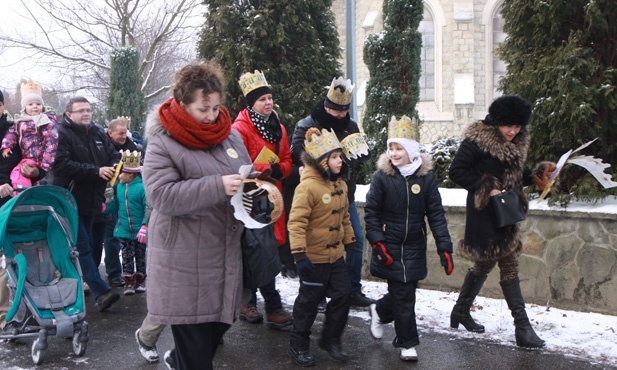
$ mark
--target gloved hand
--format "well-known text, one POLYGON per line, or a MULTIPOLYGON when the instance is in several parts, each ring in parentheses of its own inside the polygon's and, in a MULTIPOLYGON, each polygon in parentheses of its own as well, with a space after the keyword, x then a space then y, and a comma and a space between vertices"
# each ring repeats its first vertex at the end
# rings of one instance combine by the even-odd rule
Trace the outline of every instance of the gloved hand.
POLYGON ((537 187, 540 192, 544 191, 549 181, 549 179, 552 174, 556 169, 556 164, 548 161, 540 162, 534 171, 533 177, 535 181, 537 187))
POLYGON ((283 177, 283 175, 279 163, 274 163, 272 164, 271 165, 271 174, 270 176, 278 181, 279 180, 283 177))
POLYGON ((438 251, 440 257, 441 263, 441 264, 444 268, 445 272, 447 275, 451 275, 454 269, 452 256, 450 252, 446 251, 438 251))
POLYGON ((356 243, 350 243, 345 245, 345 262, 348 268, 350 268, 354 265, 356 257, 355 244, 356 243))
POLYGON ((300 253, 293 256, 295 257, 296 263, 297 271, 302 280, 311 275, 315 268, 314 264, 307 258, 305 253, 300 253))
POLYGON ((110 186, 108 186, 105 190, 104 195, 106 204, 112 201, 114 196, 114 188, 110 186))
POLYGON ((138 233, 137 234, 137 239, 139 243, 147 243, 147 225, 142 225, 138 233))
POLYGON ((256 171, 255 171, 248 175, 247 178, 252 179, 258 179, 260 180, 269 182, 273 184, 273 185, 277 185, 277 180, 271 177, 272 171, 272 169, 268 168, 260 172, 256 171))
POLYGON ((390 255, 387 250, 387 248, 383 242, 381 241, 380 241, 372 245, 373 253, 374 256, 377 261, 384 266, 388 266, 392 264, 393 263, 393 259, 390 255))

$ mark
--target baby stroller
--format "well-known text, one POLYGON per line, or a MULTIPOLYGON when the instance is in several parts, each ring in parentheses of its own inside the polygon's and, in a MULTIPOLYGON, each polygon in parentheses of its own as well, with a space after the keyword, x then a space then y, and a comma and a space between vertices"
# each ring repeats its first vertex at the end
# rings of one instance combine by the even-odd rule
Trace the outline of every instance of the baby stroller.
POLYGON ((35 339, 31 351, 33 362, 38 365, 43 362, 48 344, 46 339, 50 335, 65 338, 72 338, 72 345, 75 355, 82 356, 85 352, 88 339, 88 325, 85 319, 86 311, 82 281, 82 274, 77 253, 74 248, 77 236, 78 220, 76 203, 70 192, 60 187, 48 185, 43 185, 28 188, 6 203, 0 210, 0 247, 5 253, 5 267, 8 277, 10 307, 6 317, 6 326, 0 334, 0 339, 14 340, 31 337, 35 339))

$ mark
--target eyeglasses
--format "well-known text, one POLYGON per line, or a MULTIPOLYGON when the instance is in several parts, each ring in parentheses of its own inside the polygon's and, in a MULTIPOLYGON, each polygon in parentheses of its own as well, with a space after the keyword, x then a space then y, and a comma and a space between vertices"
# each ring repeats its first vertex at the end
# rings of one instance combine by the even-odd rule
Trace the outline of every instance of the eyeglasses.
POLYGON ((90 113, 93 111, 90 109, 82 109, 78 110, 69 112, 72 113, 83 114, 86 113, 90 113))

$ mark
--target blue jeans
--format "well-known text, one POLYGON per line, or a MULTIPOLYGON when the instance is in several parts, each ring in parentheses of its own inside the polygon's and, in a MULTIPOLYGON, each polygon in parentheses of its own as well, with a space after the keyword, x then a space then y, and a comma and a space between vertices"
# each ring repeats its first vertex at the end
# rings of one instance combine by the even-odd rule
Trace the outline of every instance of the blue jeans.
MULTIPOLYGON (((275 284, 276 280, 274 278, 271 282, 259 288, 261 294, 264 299, 265 303, 265 309, 267 313, 271 313, 282 308, 282 305, 280 295, 276 288, 275 284)), ((257 290, 253 290, 251 299, 248 305, 251 306, 256 306, 257 300, 256 294, 257 290)))
POLYGON ((361 289, 361 278, 363 262, 364 236, 360 219, 357 211, 357 207, 355 202, 350 203, 348 211, 350 216, 350 219, 356 240, 355 245, 355 249, 356 255, 353 266, 351 266, 350 270, 351 290, 351 294, 353 294, 361 289))
POLYGON ((114 215, 108 215, 105 233, 104 245, 105 255, 105 263, 108 280, 110 280, 121 277, 122 273, 122 268, 120 258, 119 256, 121 248, 120 240, 113 236, 114 229, 118 219, 118 217, 114 215))
POLYGON ((95 266, 93 257, 92 257, 91 234, 95 216, 91 215, 85 216, 79 215, 78 220, 77 250, 79 253, 79 260, 81 267, 84 281, 88 284, 95 299, 111 290, 111 288, 101 277, 97 266, 95 266))

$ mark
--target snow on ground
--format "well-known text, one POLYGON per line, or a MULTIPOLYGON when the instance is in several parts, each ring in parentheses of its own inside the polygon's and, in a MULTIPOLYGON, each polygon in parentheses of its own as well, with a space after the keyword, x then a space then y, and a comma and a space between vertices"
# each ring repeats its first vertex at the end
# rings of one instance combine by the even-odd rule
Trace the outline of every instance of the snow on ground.
MULTIPOLYGON (((527 313, 537 334, 547 343, 544 351, 553 352, 612 366, 617 366, 617 316, 561 310, 556 308, 527 304, 527 313)), ((478 322, 485 326, 486 330, 485 334, 475 334, 467 332, 461 325, 458 330, 449 328, 449 316, 458 296, 457 292, 446 292, 417 289, 416 313, 420 334, 427 330, 450 335, 454 338, 469 338, 516 347, 513 320, 505 300, 477 297, 472 315, 478 322)), ((298 280, 284 278, 279 275, 276 283, 282 299, 287 305, 292 306, 297 295, 299 284, 298 280)), ((378 299, 387 293, 387 284, 383 281, 363 281, 363 291, 369 298, 378 299)), ((363 319, 366 323, 367 336, 369 334, 369 315, 367 310, 357 310, 352 308, 349 315, 363 319)))

